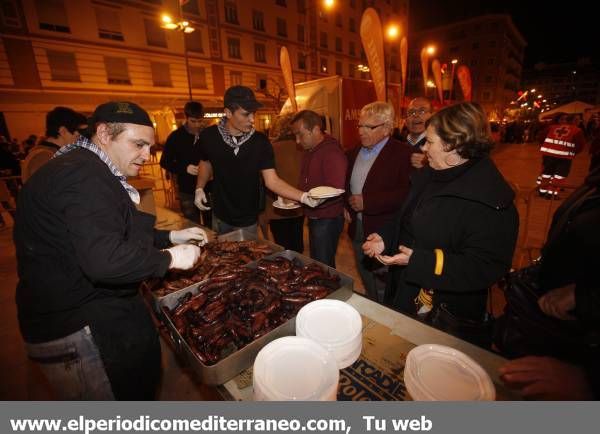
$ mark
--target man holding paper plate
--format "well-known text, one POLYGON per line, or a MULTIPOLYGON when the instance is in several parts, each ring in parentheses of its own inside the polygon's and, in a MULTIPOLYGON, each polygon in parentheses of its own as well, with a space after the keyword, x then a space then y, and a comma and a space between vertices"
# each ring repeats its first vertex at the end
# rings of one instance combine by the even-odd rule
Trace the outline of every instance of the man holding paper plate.
POLYGON ((296 138, 296 142, 302 146, 305 150, 301 166, 299 188, 308 192, 310 197, 321 200, 329 199, 319 207, 314 209, 305 208, 304 214, 308 219, 311 258, 335 268, 335 256, 340 235, 344 226, 343 210, 344 206, 342 197, 348 163, 346 157, 337 140, 324 132, 320 115, 310 110, 302 110, 296 114, 292 121, 292 131, 296 138))

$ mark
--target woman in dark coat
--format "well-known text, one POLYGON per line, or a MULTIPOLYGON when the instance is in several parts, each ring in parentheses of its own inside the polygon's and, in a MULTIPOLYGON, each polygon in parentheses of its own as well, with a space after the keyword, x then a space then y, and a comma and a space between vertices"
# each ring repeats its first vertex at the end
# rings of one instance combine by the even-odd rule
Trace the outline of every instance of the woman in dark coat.
POLYGON ((474 328, 477 335, 485 317, 488 288, 510 269, 518 230, 518 215, 513 203, 514 193, 488 156, 492 145, 486 115, 478 104, 461 103, 440 110, 427 122, 427 141, 423 148, 430 165, 412 175, 411 192, 394 224, 387 225, 368 237, 363 247, 365 253, 390 266, 391 272, 384 302, 394 308, 425 320, 460 337, 483 345, 488 344, 466 330, 474 328), (451 328, 442 325, 449 322, 454 324, 451 328))

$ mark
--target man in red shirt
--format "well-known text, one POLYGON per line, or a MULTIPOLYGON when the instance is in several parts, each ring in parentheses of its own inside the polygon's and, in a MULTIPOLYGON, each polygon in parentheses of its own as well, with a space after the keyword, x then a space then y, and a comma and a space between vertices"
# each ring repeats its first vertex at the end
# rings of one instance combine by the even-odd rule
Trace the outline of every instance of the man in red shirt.
MULTIPOLYGON (((323 121, 317 113, 309 110, 301 110, 292 120, 292 131, 297 141, 305 150, 301 165, 299 187, 303 192, 318 186, 328 186, 343 189, 345 184, 347 165, 347 159, 338 141, 323 131, 323 121)), ((344 222, 343 213, 344 205, 342 196, 328 200, 313 210, 305 206, 304 213, 308 220, 310 248, 310 254, 311 258, 335 268, 335 256, 340 235, 343 229, 344 222)))

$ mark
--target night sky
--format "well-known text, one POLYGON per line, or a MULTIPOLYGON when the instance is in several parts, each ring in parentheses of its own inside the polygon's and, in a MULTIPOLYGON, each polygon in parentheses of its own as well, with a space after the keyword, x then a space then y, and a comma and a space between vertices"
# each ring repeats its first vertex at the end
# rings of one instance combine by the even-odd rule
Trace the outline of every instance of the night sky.
POLYGON ((411 31, 416 31, 488 13, 506 13, 512 16, 513 21, 528 43, 524 61, 526 66, 531 66, 538 62, 552 63, 576 60, 581 57, 590 57, 596 61, 600 60, 598 54, 597 32, 600 21, 591 3, 580 1, 569 1, 555 5, 548 1, 508 0, 411 0, 410 4, 410 23, 411 31))

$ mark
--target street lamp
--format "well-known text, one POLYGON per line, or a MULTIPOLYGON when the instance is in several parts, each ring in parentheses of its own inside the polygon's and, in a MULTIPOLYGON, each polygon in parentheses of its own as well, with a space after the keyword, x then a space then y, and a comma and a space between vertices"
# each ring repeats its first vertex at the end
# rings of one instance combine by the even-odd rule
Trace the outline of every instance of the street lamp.
POLYGON ((388 40, 393 41, 397 39, 400 33, 400 29, 398 25, 394 23, 392 23, 387 26, 386 33, 386 35, 388 40))
POLYGON ((388 59, 385 63, 386 67, 385 74, 385 96, 387 101, 388 93, 388 88, 389 76, 391 68, 392 50, 392 43, 397 40, 400 35, 400 29, 399 25, 391 21, 386 27, 385 32, 386 38, 389 43, 388 45, 388 49, 383 52, 387 51, 387 55, 388 59))
MULTIPOLYGON (((314 0, 314 1, 311 7, 305 7, 304 11, 305 17, 305 53, 303 54, 305 65, 305 81, 307 78, 307 73, 308 67, 306 63, 306 59, 312 51, 310 34, 309 25, 309 12, 316 12, 316 24, 314 30, 315 52, 315 57, 311 63, 311 69, 317 73, 321 72, 321 68, 319 56, 320 37, 319 30, 319 21, 322 17, 324 11, 329 11, 335 7, 335 0, 314 0), (319 7, 319 3, 322 5, 319 7)), ((312 0, 303 0, 306 2, 310 2, 312 0)))
POLYGON ((452 59, 451 63, 452 65, 451 73, 450 90, 450 98, 453 102, 454 98, 454 87, 455 69, 458 62, 458 59, 452 59))
MULTIPOLYGON (((185 34, 190 34, 196 30, 190 25, 188 21, 183 20, 175 22, 172 17, 167 14, 163 14, 161 18, 162 23, 161 27, 168 30, 174 30, 182 32, 183 40, 183 47, 185 64, 188 86, 189 100, 192 101, 192 93, 191 76, 190 72, 188 55, 187 50, 187 45, 185 37, 185 34)), ((181 2, 178 1, 179 9, 179 16, 182 17, 181 2)))
POLYGON ((425 95, 427 98, 427 93, 428 85, 427 87, 428 77, 429 61, 429 57, 435 54, 436 49, 434 45, 429 45, 422 48, 420 58, 421 56, 421 64, 422 68, 423 80, 425 95))

